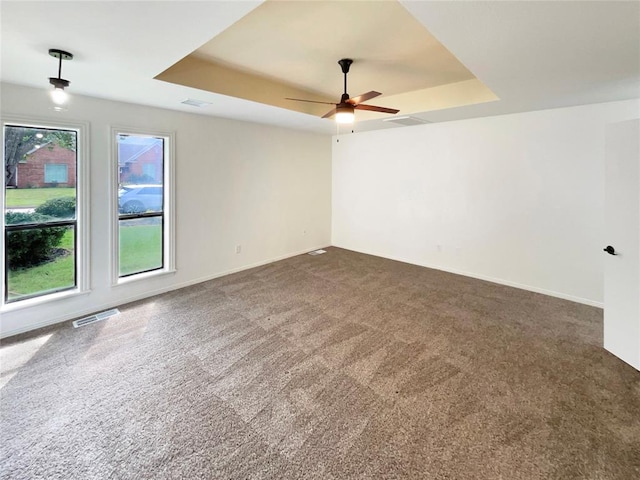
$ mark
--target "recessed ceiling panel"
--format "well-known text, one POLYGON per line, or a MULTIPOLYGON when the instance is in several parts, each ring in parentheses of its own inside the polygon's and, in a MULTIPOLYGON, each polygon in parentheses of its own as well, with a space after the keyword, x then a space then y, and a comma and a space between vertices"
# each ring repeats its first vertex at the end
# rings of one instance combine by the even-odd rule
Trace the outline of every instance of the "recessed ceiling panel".
MULTIPOLYGON (((410 14, 396 0, 378 1, 286 1, 268 0, 195 51, 156 77, 161 80, 320 116, 332 107, 291 101, 287 97, 333 102, 338 102, 343 89, 343 76, 337 61, 342 58, 354 59, 348 78, 348 93, 353 96, 373 90, 384 93, 373 102, 384 107, 401 108, 405 114, 496 100, 496 96, 485 86, 410 14), (446 101, 436 101, 428 95, 451 85, 446 101), (403 105, 397 106, 392 103, 395 97, 403 105)), ((383 118, 382 114, 358 111, 358 119, 383 118)))

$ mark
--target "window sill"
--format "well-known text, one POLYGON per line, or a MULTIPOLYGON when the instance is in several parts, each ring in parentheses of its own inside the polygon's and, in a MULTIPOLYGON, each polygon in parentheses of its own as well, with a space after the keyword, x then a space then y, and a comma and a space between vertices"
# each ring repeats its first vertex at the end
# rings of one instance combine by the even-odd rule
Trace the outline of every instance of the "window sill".
POLYGON ((117 279, 113 286, 117 286, 129 284, 135 282, 152 278, 176 273, 176 269, 164 269, 162 270, 154 270, 154 271, 136 274, 122 278, 117 279))
POLYGON ((34 307, 75 297, 88 294, 92 291, 88 289, 82 290, 76 288, 76 289, 44 295, 42 296, 3 304, 0 308, 0 311, 4 313, 18 310, 26 308, 34 307))

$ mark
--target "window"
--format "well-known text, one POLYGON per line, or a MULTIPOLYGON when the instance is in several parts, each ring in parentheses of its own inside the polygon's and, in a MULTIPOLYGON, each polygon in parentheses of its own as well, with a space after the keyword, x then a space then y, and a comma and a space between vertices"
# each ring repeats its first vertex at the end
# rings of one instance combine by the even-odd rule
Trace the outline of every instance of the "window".
POLYGON ((84 255, 84 220, 79 213, 82 209, 79 200, 85 196, 80 193, 84 187, 80 183, 78 155, 82 128, 59 128, 21 124, 17 122, 3 124, 5 181, 3 191, 2 251, 3 279, 3 303, 7 304, 45 296, 65 291, 86 290, 87 282, 83 269, 87 266, 79 254, 84 255), (62 163, 49 163, 52 154, 62 163))
POLYGON ((68 169, 67 165, 63 164, 44 164, 44 183, 68 183, 68 169))
POLYGON ((114 134, 117 169, 117 213, 114 241, 116 251, 114 269, 115 284, 129 280, 141 274, 163 273, 173 270, 173 252, 170 187, 171 183, 170 154, 171 135, 143 134, 114 129, 114 134))

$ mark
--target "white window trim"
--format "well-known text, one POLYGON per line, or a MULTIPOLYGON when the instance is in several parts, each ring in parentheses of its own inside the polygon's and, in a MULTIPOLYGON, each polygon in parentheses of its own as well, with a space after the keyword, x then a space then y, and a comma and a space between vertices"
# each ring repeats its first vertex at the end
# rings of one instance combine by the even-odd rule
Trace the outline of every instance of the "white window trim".
MULTIPOLYGON (((74 130, 77 132, 76 189, 76 288, 60 292, 56 292, 18 301, 6 303, 4 297, 4 292, 0 296, 0 312, 11 311, 85 294, 90 292, 90 243, 89 239, 90 223, 90 158, 89 153, 90 123, 86 122, 63 119, 55 117, 37 117, 6 115, 2 115, 1 123, 3 132, 6 125, 17 125, 38 128, 50 128, 74 130)), ((0 199, 2 233, 0 240, 0 267, 2 275, 0 281, 1 293, 5 288, 4 221, 5 199, 4 193, 0 199)))
POLYGON ((110 169, 111 199, 109 210, 111 230, 110 234, 111 242, 111 286, 123 285, 175 272, 175 159, 175 133, 150 129, 142 129, 134 127, 111 125, 110 155, 113 167, 110 169), (118 192, 119 174, 117 134, 129 134, 156 137, 161 137, 165 139, 164 146, 163 199, 164 233, 163 268, 156 270, 135 274, 120 278, 119 273, 119 238, 118 207, 118 192))

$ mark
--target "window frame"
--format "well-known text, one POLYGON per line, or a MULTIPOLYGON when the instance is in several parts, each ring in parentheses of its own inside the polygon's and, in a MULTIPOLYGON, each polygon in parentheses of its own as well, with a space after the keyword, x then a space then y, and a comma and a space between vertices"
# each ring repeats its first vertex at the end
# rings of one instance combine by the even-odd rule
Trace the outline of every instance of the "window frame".
MULTIPOLYGON (((0 282, 2 293, 0 300, 0 311, 4 312, 26 308, 90 292, 89 237, 90 160, 88 139, 90 134, 89 123, 50 117, 46 118, 10 115, 1 115, 3 158, 4 160, 4 138, 5 128, 13 126, 31 128, 62 130, 71 130, 76 132, 76 201, 75 238, 75 287, 52 292, 29 296, 23 299, 8 300, 5 295, 7 287, 8 275, 6 261, 5 242, 7 227, 4 216, 5 208, 5 184, 0 196, 0 202, 2 235, 0 235, 0 267, 2 271, 0 282)), ((68 223, 64 221, 55 223, 68 223)))
MULTIPOLYGON (((111 159, 112 163, 111 174, 111 199, 109 213, 111 220, 111 281, 112 287, 167 274, 175 273, 175 186, 175 171, 174 167, 175 133, 151 129, 142 129, 134 127, 112 125, 110 133, 111 159), (163 138, 163 191, 162 236, 162 268, 120 276, 119 222, 121 218, 118 205, 118 196, 120 172, 118 160, 118 135, 148 136, 147 137, 163 138)), ((144 213, 136 216, 160 216, 156 214, 144 213)))

